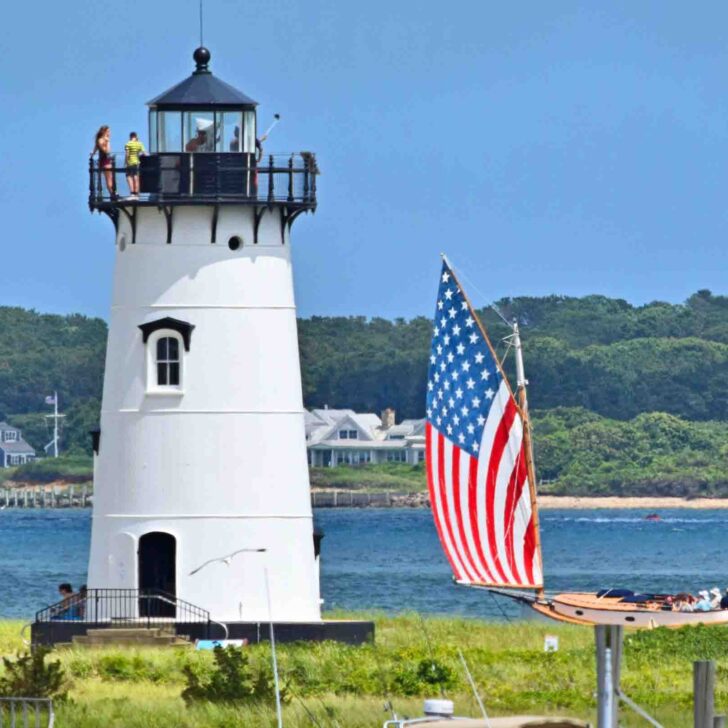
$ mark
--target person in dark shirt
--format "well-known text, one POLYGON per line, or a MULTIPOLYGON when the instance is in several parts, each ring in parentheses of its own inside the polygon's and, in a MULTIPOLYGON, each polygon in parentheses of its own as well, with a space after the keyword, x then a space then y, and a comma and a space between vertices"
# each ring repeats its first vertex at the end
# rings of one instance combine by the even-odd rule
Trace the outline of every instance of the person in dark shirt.
POLYGON ((720 602, 720 608, 723 609, 728 609, 728 588, 726 588, 725 593, 720 602))

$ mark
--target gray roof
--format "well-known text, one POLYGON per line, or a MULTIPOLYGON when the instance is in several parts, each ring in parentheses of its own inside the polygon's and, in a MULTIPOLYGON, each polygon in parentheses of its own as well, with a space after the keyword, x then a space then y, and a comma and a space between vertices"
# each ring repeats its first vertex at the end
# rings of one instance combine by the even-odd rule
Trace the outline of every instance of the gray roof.
POLYGON ((159 109, 168 108, 180 109, 185 108, 224 107, 243 107, 254 108, 258 103, 235 88, 216 77, 209 71, 207 66, 210 56, 209 51, 203 48, 198 48, 193 55, 198 66, 191 76, 177 84, 148 102, 148 106, 155 107, 159 109))
POLYGON ((7 453, 22 454, 35 454, 35 449, 22 439, 18 441, 8 442, 0 442, 0 450, 1 450, 7 453))
POLYGON ((34 448, 24 441, 20 429, 16 427, 14 427, 3 421, 4 422, 0 422, 0 449, 7 453, 22 454, 35 454, 34 448), (2 433, 8 431, 17 432, 19 439, 15 441, 5 442, 1 438, 2 433))

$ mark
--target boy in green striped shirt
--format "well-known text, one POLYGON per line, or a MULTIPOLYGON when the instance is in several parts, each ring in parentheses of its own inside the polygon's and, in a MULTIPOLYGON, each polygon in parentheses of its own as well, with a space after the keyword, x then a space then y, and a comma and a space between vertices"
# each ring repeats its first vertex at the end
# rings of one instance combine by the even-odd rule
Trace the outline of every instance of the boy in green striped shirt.
POLYGON ((147 154, 144 146, 138 139, 137 132, 131 132, 129 136, 129 140, 125 145, 125 156, 126 176, 131 196, 136 197, 139 193, 139 178, 140 154, 147 154))

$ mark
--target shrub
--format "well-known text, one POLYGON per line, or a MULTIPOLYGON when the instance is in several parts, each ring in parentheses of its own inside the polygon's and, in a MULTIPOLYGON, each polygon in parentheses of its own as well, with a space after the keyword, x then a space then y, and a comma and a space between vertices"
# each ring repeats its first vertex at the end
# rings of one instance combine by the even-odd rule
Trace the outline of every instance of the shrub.
POLYGON ((59 700, 64 700, 67 696, 68 686, 63 668, 58 660, 46 664, 45 659, 51 649, 44 647, 39 647, 31 652, 19 653, 15 660, 6 657, 2 658, 4 673, 0 680, 0 695, 11 697, 53 698, 59 700))
MULTIPOLYGON (((263 701, 273 701, 275 696, 274 680, 265 667, 261 667, 254 671, 249 664, 249 659, 242 649, 231 647, 224 648, 217 646, 214 651, 215 666, 206 681, 189 664, 183 667, 187 685, 182 693, 182 698, 189 704, 200 701, 229 703, 263 701)), ((284 702, 289 699, 282 688, 280 697, 284 702)))

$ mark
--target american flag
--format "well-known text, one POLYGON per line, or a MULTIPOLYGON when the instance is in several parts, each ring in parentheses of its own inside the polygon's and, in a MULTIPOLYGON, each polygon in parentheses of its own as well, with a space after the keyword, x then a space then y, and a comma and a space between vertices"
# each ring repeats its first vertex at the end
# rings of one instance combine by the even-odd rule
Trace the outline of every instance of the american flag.
POLYGON ((536 588, 542 585, 541 562, 532 510, 522 419, 519 408, 496 360, 491 346, 448 263, 444 260, 439 286, 428 375, 426 441, 428 483, 433 514, 439 537, 457 581, 466 584, 536 588))

